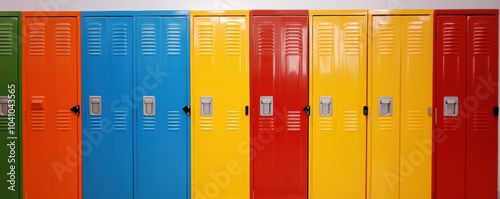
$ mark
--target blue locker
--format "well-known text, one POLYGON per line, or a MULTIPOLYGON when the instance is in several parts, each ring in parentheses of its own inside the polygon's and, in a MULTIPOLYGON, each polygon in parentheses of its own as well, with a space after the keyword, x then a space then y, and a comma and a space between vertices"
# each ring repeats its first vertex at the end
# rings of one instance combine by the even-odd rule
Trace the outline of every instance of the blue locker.
POLYGON ((83 197, 87 199, 108 199, 112 198, 133 199, 133 109, 132 96, 133 80, 132 76, 133 64, 133 17, 110 17, 88 16, 82 14, 82 27, 81 31, 82 45, 82 114, 83 118, 82 143, 82 156, 83 166, 82 170, 83 186, 83 197))
POLYGON ((158 198, 181 199, 190 198, 190 158, 189 115, 183 110, 189 103, 189 11, 169 11, 125 12, 118 11, 114 12, 82 12, 82 65, 82 93, 83 99, 82 112, 84 117, 83 132, 83 199, 115 198, 126 199, 141 199, 158 198), (97 142, 89 152, 85 154, 86 143, 92 143, 97 142))
POLYGON ((137 17, 135 27, 135 34, 138 38, 134 40, 137 47, 135 51, 136 63, 134 96, 141 96, 135 101, 139 102, 138 111, 138 122, 136 126, 136 146, 135 155, 136 159, 135 176, 136 181, 135 192, 136 199, 166 198, 177 199, 183 199, 188 198, 189 192, 188 188, 189 184, 189 151, 188 117, 183 110, 184 106, 188 105, 189 93, 189 59, 189 16, 145 16, 144 14, 137 17))

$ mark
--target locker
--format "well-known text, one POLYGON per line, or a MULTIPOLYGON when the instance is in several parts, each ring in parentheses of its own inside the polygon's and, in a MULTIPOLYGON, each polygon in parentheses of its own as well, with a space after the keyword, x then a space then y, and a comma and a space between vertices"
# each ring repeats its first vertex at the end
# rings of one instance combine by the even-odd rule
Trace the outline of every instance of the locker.
POLYGON ((436 10, 435 14, 437 27, 445 28, 446 32, 436 28, 435 69, 436 73, 435 94, 434 103, 436 107, 436 123, 434 127, 434 139, 436 147, 434 182, 434 190, 437 198, 497 198, 497 153, 498 137, 497 133, 498 123, 497 119, 498 87, 498 10, 436 10))
POLYGON ((308 152, 308 117, 309 113, 308 94, 308 11, 250 11, 252 28, 251 33, 251 108, 252 112, 251 141, 251 184, 252 198, 258 199, 297 198, 307 198, 308 152))
POLYGON ((367 53, 366 31, 367 25, 367 11, 310 11, 310 28, 312 36, 310 38, 312 48, 310 57, 311 69, 310 89, 311 121, 309 129, 309 198, 341 198, 364 199, 366 194, 366 117, 363 112, 366 105, 367 53))
POLYGON ((80 13, 76 12, 22 12, 23 32, 26 39, 23 43, 23 89, 22 87, 24 112, 23 133, 23 195, 27 198, 52 198, 56 199, 81 198, 81 157, 80 142, 81 130, 79 114, 80 110, 80 30, 79 21, 80 13))
POLYGON ((132 15, 114 16, 109 17, 104 13, 82 12, 82 114, 84 122, 82 136, 83 167, 82 171, 83 177, 83 195, 85 199, 97 199, 114 198, 133 199, 133 124, 133 80, 132 76, 133 64, 133 19, 132 15))
POLYGON ((371 11, 369 16, 371 25, 370 35, 369 64, 369 93, 370 120, 368 134, 369 167, 368 176, 368 193, 374 198, 431 198, 432 136, 431 130, 432 112, 432 70, 431 66, 432 58, 432 12, 424 10, 415 10, 397 11, 371 11))
POLYGON ((166 12, 150 11, 148 12, 84 12, 82 21, 84 25, 83 42, 84 46, 83 64, 84 96, 83 115, 88 123, 84 127, 84 141, 90 143, 98 136, 102 140, 89 156, 84 156, 84 195, 89 198, 148 198, 163 197, 188 198, 189 183, 189 150, 188 117, 182 108, 187 107, 189 94, 188 85, 189 64, 188 55, 188 11, 170 11, 166 12), (96 126, 96 121, 103 125, 96 126), (107 123, 108 128, 101 128, 107 123), (106 167, 101 166, 106 161, 106 167), (109 184, 115 185, 110 188, 109 184), (108 188, 103 190, 103 186, 108 188))
POLYGON ((6 198, 21 198, 22 194, 21 157, 21 138, 20 134, 21 130, 21 98, 21 64, 21 26, 21 12, 0 12, 0 75, 0 129, 1 139, 0 144, 3 148, 0 152, 0 156, 3 160, 0 169, 1 176, 0 179, 0 187, 1 185, 0 195, 6 198))
POLYGON ((248 33, 248 11, 191 11, 191 18, 192 23, 191 32, 191 60, 192 64, 191 83, 191 113, 192 121, 191 125, 192 133, 191 139, 192 185, 191 197, 201 199, 216 198, 220 199, 249 198, 250 166, 249 102, 248 33))

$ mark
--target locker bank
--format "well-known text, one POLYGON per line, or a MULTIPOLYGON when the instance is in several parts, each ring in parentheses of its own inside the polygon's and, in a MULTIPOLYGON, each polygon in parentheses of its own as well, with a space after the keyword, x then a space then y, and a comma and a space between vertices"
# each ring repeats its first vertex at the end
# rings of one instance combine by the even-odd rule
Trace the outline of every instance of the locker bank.
MULTIPOLYGON (((121 2, 117 5, 94 4, 94 9, 71 9, 63 3, 58 4, 59 11, 13 10, 12 5, 0 5, 0 32, 0 148, 0 199, 7 199, 255 199, 496 199, 498 195, 498 38, 499 24, 497 7, 481 1, 475 3, 495 9, 367 9, 340 9, 323 1, 316 2, 325 10, 307 10, 311 5, 296 6, 296 2, 267 3, 271 9, 252 1, 243 4, 217 1, 210 5, 200 1, 197 5, 208 10, 196 10, 190 2, 177 2, 185 10, 175 10, 169 3, 155 6, 156 10, 112 9, 105 6, 126 7, 135 3, 121 2)), ((441 7, 428 2, 418 2, 419 7, 441 7)), ((464 2, 456 1, 457 5, 467 6, 464 2)), ((150 6, 148 0, 144 0, 143 6, 150 6)))

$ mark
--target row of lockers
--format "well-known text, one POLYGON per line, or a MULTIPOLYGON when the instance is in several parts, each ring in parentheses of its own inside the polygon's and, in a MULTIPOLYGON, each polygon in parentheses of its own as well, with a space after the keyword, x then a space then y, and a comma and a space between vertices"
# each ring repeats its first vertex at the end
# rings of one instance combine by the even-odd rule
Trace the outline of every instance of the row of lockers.
POLYGON ((0 12, 0 86, 0 105, 1 158, 7 158, 0 166, 1 198, 74 199, 144 199, 155 198, 232 199, 347 198, 400 199, 497 198, 498 10, 296 11, 186 11, 42 12, 0 12))

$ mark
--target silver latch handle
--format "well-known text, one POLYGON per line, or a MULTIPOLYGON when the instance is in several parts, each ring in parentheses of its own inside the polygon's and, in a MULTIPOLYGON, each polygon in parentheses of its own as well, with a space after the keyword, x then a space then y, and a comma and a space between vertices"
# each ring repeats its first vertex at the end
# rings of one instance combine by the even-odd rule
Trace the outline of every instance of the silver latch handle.
POLYGON ((101 115, 102 113, 102 97, 100 96, 91 96, 89 97, 90 107, 90 112, 89 110, 90 115, 101 115))
POLYGON ((6 115, 8 115, 8 111, 9 107, 8 108, 9 103, 7 102, 9 102, 9 98, 6 96, 0 96, 0 114, 1 116, 6 115))
POLYGON ((143 114, 146 116, 154 116, 155 114, 155 97, 153 96, 143 96, 143 114))
POLYGON ((263 116, 272 116, 273 114, 273 96, 261 96, 260 99, 260 115, 263 116))
POLYGON ((392 116, 392 108, 393 104, 392 101, 392 97, 380 97, 379 100, 379 115, 382 116, 392 116))
POLYGON ((321 96, 320 99, 320 115, 323 116, 331 116, 332 114, 332 97, 330 96, 321 96))
POLYGON ((444 116, 458 116, 458 97, 456 96, 445 96, 444 99, 444 116))
POLYGON ((200 98, 201 106, 201 115, 204 116, 211 116, 213 113, 213 98, 209 96, 205 96, 200 98))

